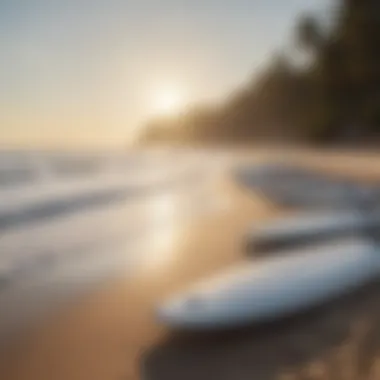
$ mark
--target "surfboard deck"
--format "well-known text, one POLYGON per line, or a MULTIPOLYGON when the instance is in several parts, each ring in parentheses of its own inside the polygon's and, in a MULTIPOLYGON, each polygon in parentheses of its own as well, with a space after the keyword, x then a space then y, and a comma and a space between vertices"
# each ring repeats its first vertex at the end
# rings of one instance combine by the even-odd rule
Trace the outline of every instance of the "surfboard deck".
POLYGON ((380 274, 380 255, 377 249, 367 241, 359 239, 350 239, 342 241, 323 244, 290 252, 283 256, 277 256, 257 261, 247 261, 216 275, 197 283, 165 301, 156 308, 156 318, 160 323, 170 327, 191 330, 208 330, 240 327, 255 322, 264 322, 277 319, 300 312, 343 294, 367 282, 380 274))
POLYGON ((351 207, 351 200, 352 192, 357 193, 366 192, 368 195, 376 197, 380 190, 380 184, 361 183, 352 179, 341 178, 315 170, 294 165, 277 163, 269 163, 257 166, 242 166, 235 168, 233 175, 237 183, 247 189, 262 195, 262 197, 277 205, 285 206, 285 207, 314 209, 322 207, 325 208, 346 209, 351 207))
POLYGON ((367 230, 371 228, 380 227, 380 214, 368 215, 364 215, 354 211, 343 211, 339 212, 321 212, 315 213, 307 212, 294 215, 277 218, 266 223, 251 226, 244 239, 245 250, 249 253, 266 252, 272 250, 277 250, 295 247, 302 245, 314 243, 333 238, 339 238, 365 234, 367 230))

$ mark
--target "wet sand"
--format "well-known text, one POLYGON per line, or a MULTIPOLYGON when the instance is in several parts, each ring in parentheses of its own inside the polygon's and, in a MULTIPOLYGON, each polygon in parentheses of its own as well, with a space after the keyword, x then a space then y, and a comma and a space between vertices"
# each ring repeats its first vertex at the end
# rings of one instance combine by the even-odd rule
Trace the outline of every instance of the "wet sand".
POLYGON ((242 248, 241 235, 254 220, 261 221, 279 213, 274 207, 225 180, 220 185, 220 191, 228 196, 231 207, 186 227, 165 256, 166 260, 142 267, 134 277, 115 281, 56 315, 20 338, 1 355, 0 378, 10 380, 32 380, 163 379, 286 379, 316 378, 327 379, 370 379, 380 378, 380 284, 371 284, 350 295, 305 314, 277 323, 246 328, 238 331, 208 334, 184 334, 172 332, 154 323, 152 308, 164 296, 197 278, 212 273, 237 261, 246 259, 242 248))

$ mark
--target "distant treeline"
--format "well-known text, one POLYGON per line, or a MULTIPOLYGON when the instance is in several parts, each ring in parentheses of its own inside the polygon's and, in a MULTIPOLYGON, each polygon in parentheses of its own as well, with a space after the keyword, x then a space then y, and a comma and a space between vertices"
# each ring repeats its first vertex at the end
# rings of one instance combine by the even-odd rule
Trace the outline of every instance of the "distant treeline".
POLYGON ((284 142, 333 143, 367 141, 376 141, 380 132, 380 0, 338 0, 332 1, 331 10, 328 19, 318 19, 312 15, 305 15, 299 18, 295 27, 295 39, 294 44, 303 60, 301 65, 289 52, 275 55, 270 63, 253 81, 237 92, 222 104, 213 107, 209 105, 193 108, 186 113, 175 118, 164 118, 152 120, 145 126, 141 139, 144 142, 160 141, 193 142, 229 142, 236 143, 249 141, 284 142))

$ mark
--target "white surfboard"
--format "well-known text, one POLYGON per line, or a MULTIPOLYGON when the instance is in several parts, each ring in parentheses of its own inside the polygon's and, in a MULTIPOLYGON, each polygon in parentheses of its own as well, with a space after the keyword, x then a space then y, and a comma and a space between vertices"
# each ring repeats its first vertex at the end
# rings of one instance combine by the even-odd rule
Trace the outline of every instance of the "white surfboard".
POLYGON ((357 239, 350 239, 336 243, 323 244, 304 250, 299 250, 280 257, 273 257, 260 261, 248 261, 193 286, 164 302, 156 309, 156 316, 159 322, 171 327, 186 329, 212 329, 236 327, 251 323, 272 320, 307 309, 351 290, 380 275, 380 251, 369 242, 357 239))
POLYGON ((380 225, 380 214, 368 215, 362 215, 358 212, 350 211, 344 211, 340 212, 301 213, 294 216, 286 216, 269 221, 268 223, 252 226, 245 239, 247 251, 277 249, 299 243, 334 237, 346 236, 365 233, 366 229, 372 228, 380 225))
POLYGON ((337 177, 313 170, 284 164, 268 164, 263 166, 239 167, 234 172, 234 176, 238 182, 248 189, 259 193, 273 202, 284 206, 300 208, 310 208, 314 209, 322 207, 326 208, 343 209, 349 208, 352 200, 352 193, 366 192, 368 196, 372 196, 376 197, 380 190, 379 184, 364 184, 355 181, 337 177))

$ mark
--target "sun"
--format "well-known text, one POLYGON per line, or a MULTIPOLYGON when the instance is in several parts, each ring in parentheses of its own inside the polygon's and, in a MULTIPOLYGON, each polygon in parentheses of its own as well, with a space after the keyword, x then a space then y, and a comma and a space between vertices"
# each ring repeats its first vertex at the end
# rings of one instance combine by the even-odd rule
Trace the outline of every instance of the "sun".
POLYGON ((154 114, 165 115, 173 115, 178 113, 182 111, 186 104, 185 97, 184 93, 179 88, 166 86, 158 89, 154 93, 152 99, 152 110, 154 114))

